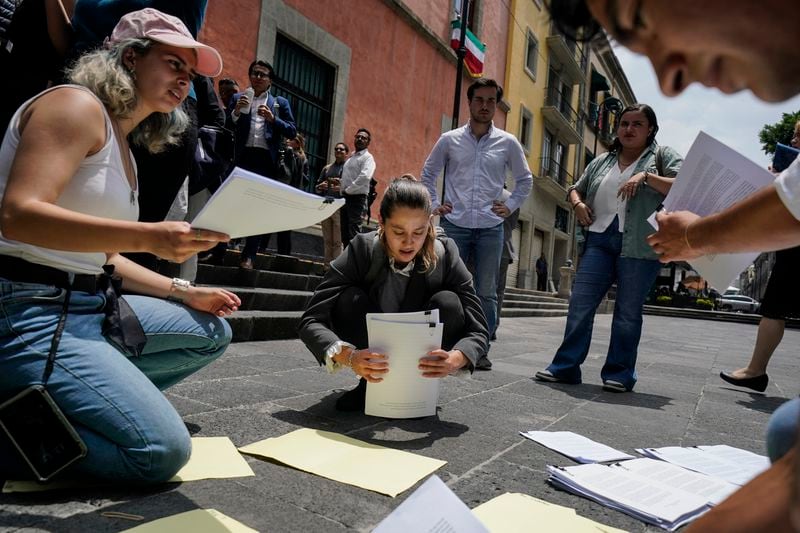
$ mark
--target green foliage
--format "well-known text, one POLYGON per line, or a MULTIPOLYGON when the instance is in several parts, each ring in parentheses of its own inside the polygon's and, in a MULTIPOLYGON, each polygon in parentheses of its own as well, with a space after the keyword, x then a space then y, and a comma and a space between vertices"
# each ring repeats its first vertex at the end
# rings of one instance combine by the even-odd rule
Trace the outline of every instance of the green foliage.
POLYGON ((699 298, 695 300, 695 304, 698 309, 702 309, 713 310, 714 306, 714 305, 713 301, 709 299, 699 298))
POLYGON ((783 113, 782 120, 774 124, 766 124, 759 133, 759 139, 762 144, 762 148, 767 155, 774 154, 776 147, 776 143, 780 143, 788 145, 793 135, 795 125, 800 117, 800 111, 793 113, 783 113))
POLYGON ((672 302, 672 296, 662 295, 656 298, 656 302, 660 304, 667 304, 672 302))

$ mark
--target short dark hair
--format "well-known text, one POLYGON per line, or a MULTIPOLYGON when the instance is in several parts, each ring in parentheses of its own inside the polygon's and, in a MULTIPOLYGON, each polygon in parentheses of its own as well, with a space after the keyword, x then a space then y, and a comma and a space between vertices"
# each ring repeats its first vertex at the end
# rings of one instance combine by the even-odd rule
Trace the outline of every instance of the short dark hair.
POLYGON ((227 85, 234 85, 238 86, 238 82, 235 80, 231 78, 223 78, 218 81, 218 87, 221 87, 227 85))
POLYGON ((587 5, 585 0, 545 0, 546 7, 550 13, 551 20, 559 31, 571 40, 579 42, 586 42, 602 35, 603 31, 601 26, 591 13, 587 5))
MULTIPOLYGON (((657 118, 655 112, 648 104, 636 103, 626 107, 619 113, 617 122, 621 121, 625 113, 640 111, 645 115, 648 121, 648 125, 652 128, 652 132, 649 133, 646 142, 646 146, 648 146, 655 141, 656 134, 659 129, 657 118)), ((611 144, 611 151, 618 152, 621 150, 622 146, 617 136, 611 144)))
POLYGON ((344 142, 337 142, 334 146, 334 148, 341 145, 342 147, 343 145, 345 149, 349 154, 350 149, 348 145, 344 142))
POLYGON ((467 96, 470 101, 473 99, 474 93, 477 89, 485 87, 490 87, 496 89, 496 99, 499 103, 503 96, 503 89, 494 79, 484 78, 479 78, 471 84, 467 90, 467 96))
POLYGON ((259 59, 257 59, 251 63, 248 69, 248 75, 252 75, 253 70, 255 66, 260 66, 264 67, 268 70, 270 79, 273 77, 274 70, 271 64, 266 61, 259 59))
POLYGON ((366 133, 369 137, 370 141, 371 139, 371 133, 368 129, 364 128, 360 128, 356 131, 356 135, 361 132, 362 132, 366 133))

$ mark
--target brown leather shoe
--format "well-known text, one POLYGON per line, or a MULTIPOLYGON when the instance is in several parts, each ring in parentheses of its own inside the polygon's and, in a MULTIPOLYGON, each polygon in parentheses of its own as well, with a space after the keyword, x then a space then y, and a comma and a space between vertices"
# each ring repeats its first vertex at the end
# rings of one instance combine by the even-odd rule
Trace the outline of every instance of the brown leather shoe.
POLYGON ((248 270, 252 270, 254 268, 253 261, 253 260, 249 258, 245 258, 240 264, 240 268, 248 270))

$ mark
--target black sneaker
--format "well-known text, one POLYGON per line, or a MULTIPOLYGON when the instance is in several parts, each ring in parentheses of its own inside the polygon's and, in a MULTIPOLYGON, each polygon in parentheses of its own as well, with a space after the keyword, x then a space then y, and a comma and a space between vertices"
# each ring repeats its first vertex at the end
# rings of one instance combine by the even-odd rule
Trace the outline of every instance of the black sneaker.
POLYGON ((476 362, 475 367, 476 370, 483 370, 487 371, 492 369, 492 362, 489 360, 487 355, 484 355, 476 362))
POLYGON ((365 379, 361 378, 356 388, 346 392, 336 400, 335 406, 336 410, 345 412, 364 411, 367 383, 365 379))

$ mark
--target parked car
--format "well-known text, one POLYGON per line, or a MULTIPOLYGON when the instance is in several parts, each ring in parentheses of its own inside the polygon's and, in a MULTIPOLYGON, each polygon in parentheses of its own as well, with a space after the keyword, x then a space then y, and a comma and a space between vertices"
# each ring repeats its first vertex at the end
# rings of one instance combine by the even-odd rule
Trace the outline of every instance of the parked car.
POLYGON ((750 297, 742 295, 723 295, 717 299, 717 309, 724 311, 728 311, 754 313, 758 311, 760 304, 759 302, 750 297))

